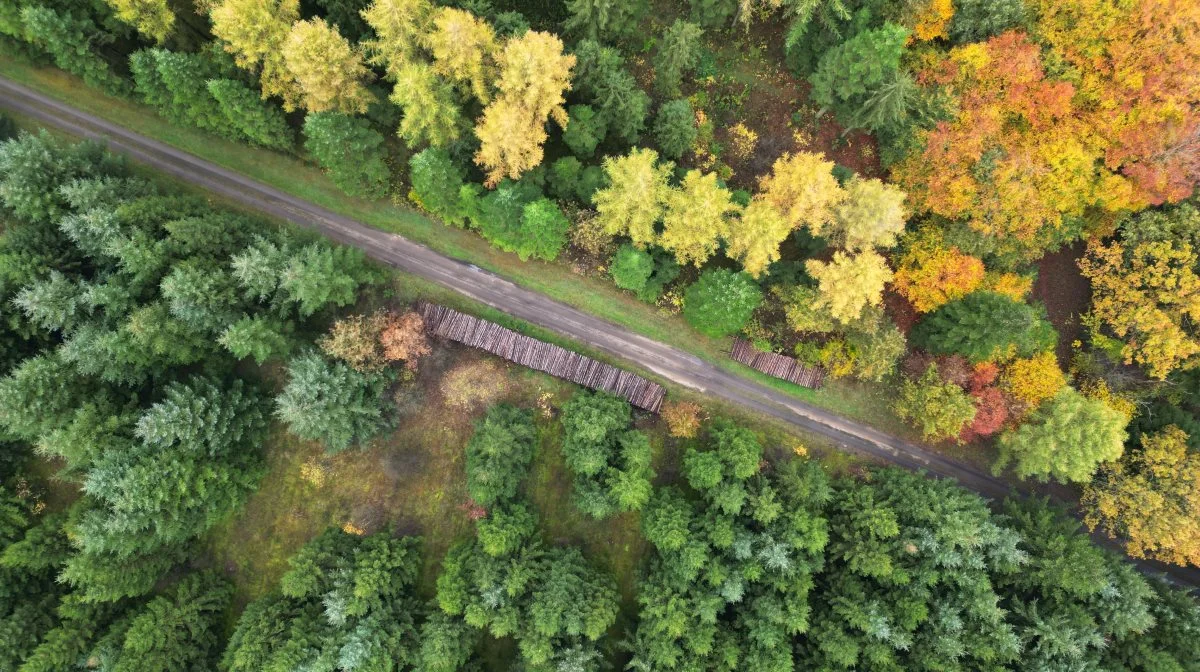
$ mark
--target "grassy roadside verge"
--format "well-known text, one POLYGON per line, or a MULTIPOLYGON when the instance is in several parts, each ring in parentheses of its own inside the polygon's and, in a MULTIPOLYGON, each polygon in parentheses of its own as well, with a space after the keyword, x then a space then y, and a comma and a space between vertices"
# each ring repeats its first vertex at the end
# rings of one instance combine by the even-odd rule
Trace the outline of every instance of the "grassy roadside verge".
POLYGON ((563 265, 520 261, 513 255, 496 250, 474 233, 446 226, 402 204, 372 202, 345 196, 314 165, 291 155, 256 148, 216 138, 198 130, 174 126, 144 105, 114 98, 83 84, 79 79, 53 68, 33 66, 14 54, 0 53, 0 74, 98 116, 117 123, 379 229, 401 234, 447 255, 466 260, 511 279, 521 285, 611 321, 656 340, 679 347, 736 374, 770 386, 796 398, 905 437, 913 436, 891 412, 889 391, 882 386, 832 380, 820 391, 812 391, 766 376, 726 359, 727 342, 702 336, 690 328, 679 316, 643 303, 602 280, 573 274, 563 265))

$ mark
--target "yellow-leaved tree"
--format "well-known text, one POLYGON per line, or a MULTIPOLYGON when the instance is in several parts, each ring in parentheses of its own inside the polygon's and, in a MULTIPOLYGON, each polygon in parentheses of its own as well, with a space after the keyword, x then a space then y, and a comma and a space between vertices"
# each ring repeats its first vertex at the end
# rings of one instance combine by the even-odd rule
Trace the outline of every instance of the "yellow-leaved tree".
POLYGON ((273 95, 282 97, 284 110, 295 110, 301 99, 301 90, 287 65, 282 51, 292 26, 299 18, 299 0, 222 0, 210 13, 213 34, 224 43, 225 50, 233 55, 238 66, 259 73, 263 98, 273 95))
POLYGON ((895 246, 898 236, 904 229, 906 217, 904 202, 906 196, 903 190, 877 179, 863 179, 856 177, 849 182, 845 189, 846 197, 833 207, 833 220, 826 235, 836 244, 851 250, 862 250, 874 247, 887 248, 895 246))
POLYGON ((506 42, 499 58, 500 74, 498 85, 499 94, 485 110, 475 129, 482 144, 475 156, 475 162, 487 171, 486 183, 492 187, 505 177, 516 179, 524 172, 540 164, 543 156, 542 146, 547 137, 545 125, 551 117, 564 129, 569 121, 563 105, 565 92, 570 89, 570 75, 576 61, 575 55, 563 54, 563 42, 555 35, 538 31, 528 31, 519 37, 511 38, 506 42))
POLYGON ((1164 379, 1172 370, 1195 361, 1200 352, 1200 334, 1196 326, 1200 321, 1200 277, 1196 272, 1198 259, 1190 244, 1168 241, 1151 241, 1130 247, 1118 242, 1106 246, 1095 242, 1089 245, 1088 254, 1078 262, 1083 275, 1091 280, 1093 292, 1091 317, 1125 342, 1122 351, 1126 362, 1139 364, 1153 377, 1164 379))
POLYGON ((467 11, 455 8, 445 7, 438 10, 433 16, 432 29, 425 37, 425 43, 433 57, 436 72, 452 81, 464 84, 473 95, 485 104, 491 100, 492 92, 491 88, 495 80, 495 58, 498 48, 491 25, 467 11))
POLYGON ((396 79, 400 70, 418 59, 421 47, 421 38, 428 32, 433 10, 431 0, 375 0, 369 7, 361 12, 362 17, 373 30, 376 37, 364 43, 372 64, 385 67, 390 78, 396 79))
POLYGON ((770 174, 760 181, 760 193, 762 198, 777 209, 793 227, 806 226, 816 235, 821 235, 826 225, 833 220, 835 206, 845 199, 846 194, 832 173, 834 162, 825 160, 824 155, 805 152, 798 152, 794 154, 786 154, 776 161, 770 174))
POLYGON ((598 223, 607 235, 627 235, 635 245, 642 248, 657 241, 654 226, 662 215, 671 188, 668 183, 674 165, 670 162, 658 163, 658 153, 651 149, 635 148, 627 155, 622 157, 609 157, 604 160, 603 165, 609 184, 594 194, 593 201, 596 207, 598 223))
POLYGON ((418 62, 413 62, 394 72, 395 87, 389 98, 403 109, 404 113, 397 132, 410 146, 425 143, 438 147, 442 147, 457 139, 467 123, 458 104, 452 85, 436 75, 432 66, 418 62))
POLYGON ((845 198, 845 193, 832 173, 833 162, 825 160, 823 155, 806 152, 784 155, 773 164, 772 173, 760 179, 760 192, 741 216, 729 222, 726 238, 729 246, 728 254, 741 262, 748 273, 757 277, 764 273, 768 265, 779 258, 779 246, 796 227, 807 226, 815 233, 820 233, 833 218, 833 208, 845 198))
POLYGON ((769 265, 780 258, 779 246, 792 230, 791 222, 773 205, 761 197, 756 197, 742 212, 740 217, 729 222, 726 236, 727 246, 726 253, 741 263, 745 271, 755 277, 760 277, 766 270, 769 265))
POLYGON ((811 307, 818 311, 825 311, 836 320, 844 324, 850 323, 859 318, 866 306, 877 306, 881 304, 883 289, 893 275, 884 258, 873 250, 867 250, 852 256, 840 251, 835 252, 830 263, 810 258, 806 263, 807 272, 818 281, 818 295, 811 307))
POLYGON ((947 245, 939 228, 927 226, 905 235, 905 251, 899 258, 893 286, 895 290, 909 300, 918 312, 929 312, 950 301, 964 297, 980 286, 986 274, 982 259, 962 253, 955 247, 947 245))
POLYGON ((663 220, 664 228, 660 242, 663 247, 672 252, 681 266, 691 263, 699 267, 715 252, 720 239, 726 235, 728 224, 728 217, 739 209, 732 199, 731 193, 719 185, 715 173, 702 174, 699 170, 689 170, 678 189, 672 189, 667 192, 663 220))
POLYGON ((1094 480, 1087 488, 1081 500, 1088 528, 1102 527, 1110 536, 1123 538, 1127 554, 1136 558, 1148 558, 1179 565, 1200 565, 1200 455, 1187 449, 1188 435, 1173 424, 1155 433, 1143 435, 1140 449, 1127 450, 1121 460, 1104 464, 1094 480))
POLYGON ((361 56, 342 35, 321 18, 295 22, 283 46, 283 54, 286 65, 301 89, 304 107, 311 112, 335 111, 349 114, 365 112, 373 98, 364 83, 371 75, 363 63, 361 56))
POLYGON ((167 0, 105 0, 113 9, 118 19, 136 28, 139 33, 152 39, 156 42, 161 43, 169 36, 174 26, 176 17, 167 0))

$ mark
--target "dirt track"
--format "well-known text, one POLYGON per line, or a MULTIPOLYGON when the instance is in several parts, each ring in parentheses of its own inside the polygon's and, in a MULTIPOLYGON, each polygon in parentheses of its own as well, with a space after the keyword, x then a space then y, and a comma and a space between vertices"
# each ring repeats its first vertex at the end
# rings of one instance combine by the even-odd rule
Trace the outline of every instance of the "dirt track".
MULTIPOLYGON (((267 214, 317 230, 338 241, 359 248, 372 257, 408 273, 428 279, 513 316, 578 341, 672 381, 829 437, 845 449, 911 469, 920 469, 937 476, 948 477, 989 498, 1002 498, 1014 489, 1010 483, 899 438, 806 403, 718 367, 695 356, 579 310, 459 260, 448 257, 402 237, 377 230, 105 120, 83 112, 0 77, 0 105, 77 136, 105 140, 111 149, 168 174, 267 214)), ((1165 571, 1178 582, 1200 586, 1200 571, 1143 564, 1147 569, 1165 571)))

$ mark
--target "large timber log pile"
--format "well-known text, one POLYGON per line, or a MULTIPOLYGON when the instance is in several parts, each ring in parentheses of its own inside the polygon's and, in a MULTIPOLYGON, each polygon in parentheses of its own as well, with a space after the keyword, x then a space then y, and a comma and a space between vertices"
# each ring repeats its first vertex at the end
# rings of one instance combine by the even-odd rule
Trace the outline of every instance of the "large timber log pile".
POLYGON ((661 386, 644 378, 555 345, 525 336, 492 322, 459 312, 441 305, 422 303, 417 307, 424 320, 426 330, 431 334, 481 349, 513 362, 572 382, 596 390, 607 392, 624 398, 637 407, 653 412, 659 412, 665 393, 661 386))
POLYGON ((731 352, 732 359, 773 377, 779 378, 802 386, 815 389, 821 386, 825 373, 823 369, 803 364, 794 358, 774 353, 759 351, 746 339, 735 339, 731 352))

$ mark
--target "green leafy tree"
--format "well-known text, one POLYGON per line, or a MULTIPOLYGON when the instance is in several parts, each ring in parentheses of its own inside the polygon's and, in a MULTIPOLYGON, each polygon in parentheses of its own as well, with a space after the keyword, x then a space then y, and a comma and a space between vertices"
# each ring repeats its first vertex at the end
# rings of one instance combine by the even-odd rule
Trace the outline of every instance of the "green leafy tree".
POLYGON ((542 198, 524 206, 520 236, 516 251, 519 257, 524 261, 531 257, 547 261, 555 260, 566 244, 570 222, 556 203, 550 199, 542 198))
POLYGON ((677 18, 674 23, 664 31, 654 60, 655 76, 655 85, 665 96, 678 97, 681 93, 680 86, 684 77, 694 71, 700 60, 701 52, 701 41, 704 31, 699 25, 677 18))
POLYGON ((466 448, 467 489, 473 501, 485 507, 513 498, 533 456, 535 435, 532 418, 528 412, 509 405, 502 404, 490 408, 485 418, 477 424, 475 432, 466 448))
POLYGON ((869 330, 853 330, 846 334, 846 343, 854 353, 853 376, 861 380, 873 382, 881 382, 895 371, 897 363, 907 350, 907 340, 903 332, 889 321, 888 321, 869 330))
POLYGON ((930 314, 909 333, 913 343, 935 354, 961 354, 974 363, 1017 357, 1028 358, 1038 353, 1053 349, 1057 340, 1057 334, 1045 316, 1044 311, 1001 294, 989 291, 976 291, 962 298, 945 304, 930 314))
POLYGON ((762 299, 762 291, 748 275, 723 269, 716 269, 703 272, 699 280, 689 287, 685 295, 684 316, 691 325, 704 334, 715 337, 727 336, 740 330, 748 321, 762 299))
POLYGON ((897 415, 919 429, 926 440, 941 440, 957 436, 976 416, 975 401, 960 386, 943 382, 939 377, 936 365, 931 365, 917 382, 906 378, 894 406, 897 415))
POLYGON ((272 104, 262 100, 258 94, 241 82, 233 79, 214 79, 207 82, 208 91, 216 102, 221 112, 243 137, 256 144, 269 148, 287 151, 295 146, 295 133, 288 125, 283 112, 272 104))
POLYGON ((589 105, 573 105, 568 108, 569 122, 562 135, 563 141, 575 156, 582 158, 588 158, 593 156, 597 146, 603 141, 607 130, 608 120, 589 105))
POLYGON ((416 154, 410 160, 410 180, 413 186, 413 194, 424 209, 453 225, 462 225, 464 217, 458 196, 464 183, 464 173, 453 161, 446 150, 430 147, 416 154))
POLYGON ((610 264, 610 273, 615 283, 618 287, 636 292, 640 292, 646 285, 654 271, 655 265, 651 254, 632 245, 626 244, 619 249, 610 264))
POLYGON ((358 372, 342 362, 331 362, 313 352, 292 359, 288 366, 289 380, 283 391, 276 399, 276 415, 288 425, 289 431, 306 440, 321 441, 329 452, 339 452, 357 444, 364 444, 382 432, 388 426, 383 397, 388 380, 381 374, 358 372))
POLYGON ((696 126, 695 115, 690 102, 686 99, 678 99, 663 104, 659 109, 656 116, 653 130, 657 144, 665 157, 676 159, 681 157, 692 148, 698 133, 696 126))
POLYGON ((1119 411, 1098 400, 1089 398, 1066 386, 1053 398, 1038 407, 1026 423, 1001 435, 999 440, 1000 456, 993 470, 998 471, 1013 463, 1016 475, 1021 478, 1033 477, 1043 482, 1050 478, 1065 483, 1090 481, 1100 464, 1118 459, 1124 450, 1125 429, 1128 419, 1119 411))
POLYGON ((383 147, 384 137, 368 125, 367 121, 336 112, 318 112, 307 115, 304 126, 305 147, 330 175, 336 185, 349 195, 373 198, 380 198, 386 195, 390 187, 390 172, 387 165, 383 147))

